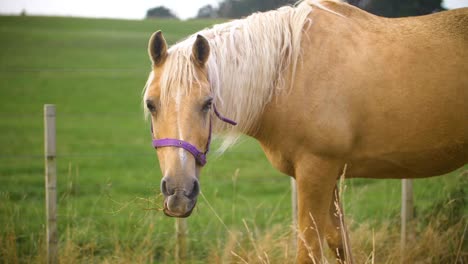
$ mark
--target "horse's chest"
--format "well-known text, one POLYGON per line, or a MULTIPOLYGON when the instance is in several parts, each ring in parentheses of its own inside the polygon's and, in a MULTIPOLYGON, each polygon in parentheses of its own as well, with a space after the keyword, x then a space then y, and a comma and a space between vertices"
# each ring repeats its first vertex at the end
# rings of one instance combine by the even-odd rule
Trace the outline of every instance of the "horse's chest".
POLYGON ((270 148, 262 144, 261 145, 265 153, 267 158, 274 168, 285 174, 292 176, 294 176, 294 167, 291 159, 291 155, 289 153, 289 155, 281 151, 270 148))

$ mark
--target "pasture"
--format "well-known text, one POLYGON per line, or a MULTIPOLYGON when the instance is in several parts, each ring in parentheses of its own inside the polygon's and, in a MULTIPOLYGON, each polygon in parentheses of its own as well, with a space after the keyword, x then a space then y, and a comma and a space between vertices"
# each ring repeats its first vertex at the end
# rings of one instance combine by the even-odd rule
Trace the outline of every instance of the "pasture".
MULTIPOLYGON (((150 69, 146 48, 151 32, 161 29, 170 44, 219 20, 194 20, 183 22, 171 20, 130 21, 49 17, 0 17, 0 170, 0 261, 7 263, 44 262, 45 216, 44 212, 43 103, 57 104, 58 222, 60 238, 60 259, 65 263, 109 262, 172 263, 175 242, 174 219, 164 216, 160 210, 159 182, 161 177, 155 152, 152 148, 148 124, 142 116, 141 92, 150 69)), ((290 186, 289 178, 272 169, 255 140, 247 138, 221 156, 212 151, 201 178, 202 195, 193 214, 188 220, 189 236, 188 263, 220 263, 225 262, 276 263, 293 262, 295 249, 292 248, 290 186)), ((423 179, 414 181, 416 213, 413 259, 425 263, 453 262, 458 258, 468 262, 468 244, 466 240, 468 176, 466 167, 445 177, 423 179)), ((355 180, 345 181, 344 204, 356 260, 363 264, 369 256, 374 255, 375 263, 392 263, 397 261, 400 200, 400 180, 355 180)))

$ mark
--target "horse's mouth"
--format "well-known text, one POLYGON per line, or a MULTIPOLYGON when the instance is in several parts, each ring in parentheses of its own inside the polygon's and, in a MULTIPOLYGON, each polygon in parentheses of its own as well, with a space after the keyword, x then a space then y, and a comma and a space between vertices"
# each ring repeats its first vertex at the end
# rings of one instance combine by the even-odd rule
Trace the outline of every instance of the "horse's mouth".
POLYGON ((165 200, 164 203, 164 209, 163 211, 165 215, 170 217, 185 218, 190 216, 192 212, 195 207, 196 201, 195 201, 191 207, 191 209, 182 214, 177 213, 169 210, 167 204, 167 200, 165 200))

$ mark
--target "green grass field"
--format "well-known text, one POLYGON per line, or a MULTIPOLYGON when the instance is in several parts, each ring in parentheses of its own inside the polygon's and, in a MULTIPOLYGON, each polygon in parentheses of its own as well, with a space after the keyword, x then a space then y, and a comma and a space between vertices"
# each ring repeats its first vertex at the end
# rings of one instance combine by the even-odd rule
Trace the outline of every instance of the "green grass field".
MULTIPOLYGON (((43 104, 55 104, 57 108, 58 222, 62 262, 159 262, 173 263, 174 219, 165 217, 160 210, 159 183, 161 177, 155 152, 152 148, 148 125, 144 120, 141 107, 141 92, 150 69, 146 46, 150 33, 162 28, 168 42, 172 43, 220 20, 196 20, 192 21, 156 20, 138 21, 35 17, 0 17, 0 260, 0 262, 44 262, 45 212, 43 144, 43 104)), ((257 250, 255 245, 272 234, 277 234, 268 241, 273 244, 290 234, 291 212, 289 178, 274 170, 267 161, 255 140, 247 138, 221 156, 212 153, 201 177, 202 195, 194 212, 188 220, 189 232, 189 263, 224 262, 231 257, 230 248, 239 254, 257 250), (255 239, 250 238, 247 226, 255 239)), ((377 229, 389 222, 398 231, 400 200, 400 180, 364 180, 346 180, 345 209, 354 230, 364 225, 377 229)), ((419 222, 426 223, 441 212, 451 223, 466 222, 467 212, 466 202, 467 178, 461 170, 448 176, 414 181, 416 212, 419 222)), ((269 252, 271 263, 281 263, 278 252, 269 252)), ((462 238, 463 225, 455 234, 462 238)), ((466 242, 462 251, 466 253, 466 242)))

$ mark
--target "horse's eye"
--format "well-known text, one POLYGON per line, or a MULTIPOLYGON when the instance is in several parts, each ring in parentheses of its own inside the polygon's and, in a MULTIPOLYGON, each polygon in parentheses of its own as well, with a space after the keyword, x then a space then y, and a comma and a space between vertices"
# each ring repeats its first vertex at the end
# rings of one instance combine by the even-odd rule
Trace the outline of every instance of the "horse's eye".
POLYGON ((150 100, 146 100, 146 106, 150 112, 154 112, 156 111, 156 107, 152 101, 150 100))
POLYGON ((203 108, 202 107, 203 112, 207 112, 211 109, 212 105, 212 100, 211 98, 209 99, 204 103, 203 108))

